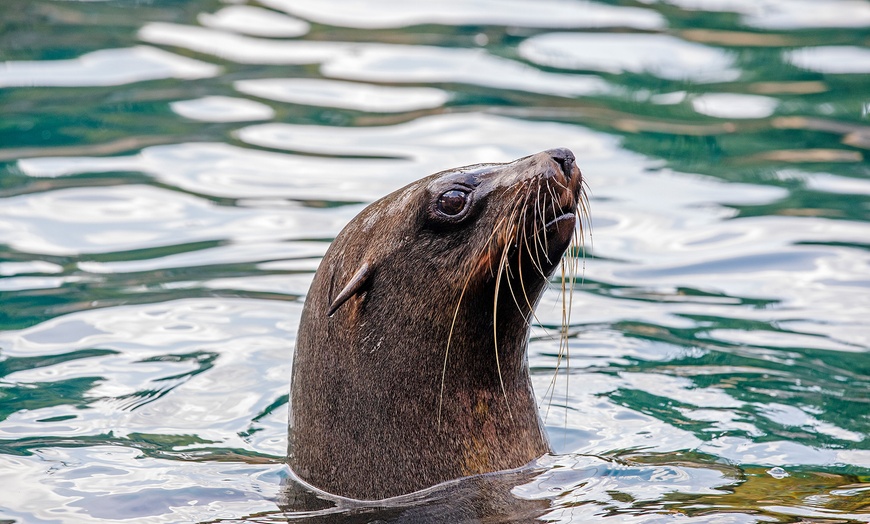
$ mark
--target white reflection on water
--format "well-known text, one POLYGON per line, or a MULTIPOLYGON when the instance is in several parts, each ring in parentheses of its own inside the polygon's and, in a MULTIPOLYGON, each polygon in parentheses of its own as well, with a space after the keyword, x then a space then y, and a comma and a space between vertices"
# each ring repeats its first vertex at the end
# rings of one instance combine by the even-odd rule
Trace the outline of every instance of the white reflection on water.
POLYGON ((263 64, 322 64, 321 71, 325 76, 356 80, 425 83, 464 83, 504 89, 510 89, 562 96, 588 95, 608 91, 608 85, 598 77, 548 73, 522 63, 492 55, 481 49, 322 41, 284 41, 252 38, 198 27, 163 23, 148 23, 139 32, 139 37, 148 42, 178 46, 242 63, 263 64))
POLYGON ((27 277, 22 277, 6 278, 0 279, 0 292, 5 292, 23 290, 34 290, 58 288, 69 283, 81 283, 93 280, 83 277, 74 277, 70 276, 64 277, 39 277, 29 276, 27 277))
MULTIPOLYGON (((276 241, 259 243, 246 242, 211 248, 197 250, 185 253, 157 257, 141 260, 128 260, 112 262, 98 262, 84 261, 77 264, 78 269, 95 274, 120 273, 131 273, 171 269, 216 266, 222 264, 253 264, 264 261, 306 260, 308 262, 299 269, 305 271, 312 271, 316 269, 317 259, 323 256, 328 246, 322 242, 307 242, 295 241, 290 244, 276 241)), ((164 286, 168 289, 200 286, 213 287, 209 282, 196 281, 185 283, 174 282, 164 286)), ((302 231, 297 234, 309 234, 318 232, 313 229, 308 231, 302 231)), ((337 230, 322 234, 337 235, 337 230)), ((289 233, 280 230, 279 235, 289 233)), ((131 288, 130 292, 138 291, 131 288)), ((276 292, 281 288, 274 288, 276 292)))
MULTIPOLYGON (((866 239, 866 228, 856 223, 808 217, 755 217, 708 223, 680 224, 649 214, 646 219, 625 221, 617 227, 596 228, 595 252, 599 255, 613 260, 598 260, 587 267, 586 274, 592 279, 627 286, 662 286, 668 288, 701 289, 730 296, 777 300, 777 307, 762 309, 714 304, 702 305, 691 302, 657 303, 657 316, 649 316, 641 304, 619 298, 587 297, 575 302, 574 308, 595 319, 602 312, 622 318, 638 318, 661 325, 670 325, 662 319, 666 312, 677 315, 703 314, 723 318, 741 318, 769 322, 795 320, 796 314, 814 328, 808 332, 821 333, 845 344, 867 347, 865 311, 870 310, 870 299, 865 286, 836 284, 866 279, 867 252, 856 248, 827 246, 823 249, 799 244, 836 242, 859 243, 866 239), (626 253, 642 254, 643 268, 618 261, 626 253)), ((830 348, 827 339, 802 338, 802 347, 830 348)), ((616 211, 597 206, 601 214, 616 211)))
POLYGON ((803 430, 825 434, 841 440, 860 442, 865 439, 864 435, 842 429, 832 424, 818 420, 815 416, 807 412, 809 408, 805 408, 777 403, 771 403, 761 406, 758 412, 762 416, 787 427, 803 428, 803 430))
POLYGON ((325 213, 321 210, 300 207, 267 211, 211 205, 207 201, 178 192, 147 186, 125 185, 95 188, 74 188, 8 198, 0 210, 0 241, 24 252, 50 254, 103 253, 204 241, 229 240, 249 244, 266 241, 279 242, 284 239, 327 236, 336 232, 336 223, 342 219, 322 217, 325 213))
POLYGON ((530 27, 565 28, 630 27, 641 29, 656 29, 666 26, 666 20, 655 11, 638 8, 615 6, 586 1, 544 0, 443 0, 436 2, 408 2, 401 0, 381 0, 375 3, 362 0, 262 0, 263 4, 324 24, 360 28, 391 28, 422 24, 467 25, 500 25, 530 27))
POLYGON ((698 496, 705 494, 719 494, 735 483, 734 473, 725 468, 718 470, 693 467, 690 461, 680 465, 634 466, 598 460, 594 457, 570 456, 543 459, 541 463, 547 467, 546 471, 527 484, 516 487, 512 492, 522 498, 536 499, 547 493, 553 499, 552 508, 541 520, 570 523, 581 522, 710 522, 723 523, 756 522, 750 515, 729 514, 725 520, 720 513, 709 518, 703 515, 690 516, 661 509, 640 513, 632 510, 632 503, 643 505, 666 499, 670 493, 688 493, 698 496), (599 504, 607 507, 609 511, 601 511, 599 504), (624 495, 631 503, 615 495, 624 495))
POLYGON ((735 409, 743 406, 744 402, 735 399, 724 389, 716 387, 698 388, 694 381, 685 377, 671 376, 658 373, 639 373, 623 372, 618 375, 625 384, 642 391, 678 402, 702 408, 726 408, 735 409))
POLYGON ((728 93, 707 93, 691 99, 692 107, 699 113, 719 118, 734 119, 766 118, 772 115, 779 104, 778 99, 757 95, 752 95, 728 93))
POLYGON ((853 46, 816 46, 790 51, 784 54, 785 60, 800 68, 826 73, 839 74, 857 74, 870 73, 870 49, 853 46))
POLYGON ((793 348, 810 348, 857 353, 863 352, 864 346, 842 343, 832 336, 822 336, 797 332, 797 326, 793 324, 786 324, 795 331, 766 331, 760 330, 750 331, 731 329, 716 329, 699 334, 698 338, 728 342, 735 345, 747 345, 786 349, 793 348))
POLYGON ((173 111, 181 116, 195 120, 210 122, 235 122, 271 119, 276 114, 272 108, 264 104, 249 100, 223 96, 209 96, 196 99, 172 102, 170 106, 173 111))
POLYGON ((511 60, 494 56, 481 49, 471 49, 416 46, 364 46, 355 53, 340 54, 322 65, 321 72, 327 76, 357 80, 385 82, 442 83, 460 83, 484 86, 492 88, 524 91, 557 96, 574 96, 602 94, 612 89, 599 77, 544 72, 536 68, 511 60))
POLYGON ((807 188, 816 191, 841 194, 854 195, 866 195, 870 196, 870 180, 866 179, 845 177, 835 175, 828 173, 808 173, 796 170, 789 169, 778 172, 777 176, 785 180, 795 179, 802 180, 807 188))
POLYGON ((111 86, 164 78, 192 79, 216 76, 222 70, 218 66, 178 55, 149 46, 137 46, 128 48, 98 50, 74 59, 47 61, 14 61, 4 62, 0 68, 0 87, 29 86, 111 86))
POLYGON ((577 33, 548 33, 532 37, 521 43, 518 49, 521 56, 538 64, 565 69, 592 70, 610 73, 646 73, 671 80, 688 80, 696 82, 727 81, 736 79, 740 73, 734 66, 734 58, 728 53, 720 49, 682 40, 669 35, 653 34, 577 33))
POLYGON ((322 62, 343 52, 347 52, 362 44, 327 41, 299 41, 257 38, 200 27, 160 22, 151 22, 144 25, 138 32, 138 37, 142 40, 157 44, 177 46, 240 63, 265 64, 312 64, 322 62))
MULTIPOLYGON (((28 175, 36 177, 55 177, 79 174, 118 171, 134 171, 148 174, 170 185, 200 194, 230 198, 280 198, 325 200, 330 202, 373 200, 427 173, 416 169, 411 161, 402 160, 322 158, 285 154, 242 148, 223 143, 184 143, 172 145, 150 147, 133 156, 101 157, 51 157, 24 159, 17 162, 20 169, 28 175)), ((331 219, 329 213, 318 219, 334 225, 335 220, 345 220, 350 217, 331 219)), ((4 228, 0 220, 0 231, 4 228)))
POLYGON ((0 468, 4 473, 4 486, 28 486, 27 490, 8 489, 0 490, 0 507, 6 508, 2 514, 29 523, 85 522, 123 522, 133 524, 145 524, 201 521, 205 518, 247 514, 253 512, 274 510, 275 506, 270 499, 277 494, 284 467, 272 464, 253 465, 237 463, 179 461, 145 457, 139 450, 117 446, 95 445, 87 448, 41 448, 32 456, 0 455, 0 468), (226 484, 228 477, 236 480, 231 485, 226 484))
POLYGON ((320 79, 296 78, 274 78, 266 79, 240 80, 234 83, 233 87, 242 93, 278 101, 314 106, 337 107, 372 112, 401 112, 438 107, 449 100, 450 94, 442 89, 428 88, 378 86, 359 83, 320 79))
POLYGON ((311 26, 305 21, 282 15, 273 11, 246 5, 233 5, 224 8, 214 13, 202 13, 196 18, 202 25, 214 28, 258 36, 271 37, 297 37, 306 34, 311 26))
POLYGON ((196 435, 203 441, 190 444, 224 446, 277 456, 283 455, 286 445, 286 411, 282 409, 252 420, 258 414, 263 414, 269 405, 286 394, 292 348, 301 304, 261 300, 219 299, 188 299, 146 305, 90 310, 62 316, 25 330, 0 333, 0 344, 8 357, 23 356, 74 355, 76 351, 98 348, 112 353, 80 357, 10 373, 7 378, 21 384, 43 384, 92 377, 96 379, 79 402, 71 398, 68 404, 43 406, 14 413, 0 422, 0 438, 16 438, 38 428, 41 435, 54 437, 111 434, 120 439, 133 433, 161 435, 196 435), (252 439, 245 433, 254 426, 262 432, 252 439), (68 418, 59 422, 42 422, 60 417, 68 418))
POLYGON ((638 163, 639 157, 619 150, 615 138, 573 125, 545 122, 532 122, 479 113, 454 113, 422 117, 409 122, 388 126, 354 127, 314 126, 275 123, 250 126, 236 131, 237 136, 243 141, 260 146, 334 155, 389 156, 411 159, 422 168, 409 181, 431 172, 475 163, 508 162, 527 155, 561 145, 571 148, 584 163, 616 157, 623 162, 638 163))
MULTIPOLYGON (((788 29, 838 27, 861 27, 870 25, 870 6, 865 0, 790 0, 786 1, 778 0, 661 0, 665 3, 676 5, 684 9, 710 11, 721 11, 742 13, 744 24, 755 27, 771 29, 788 29)), ((641 0, 650 4, 658 0, 641 0)))
POLYGON ((0 262, 0 276, 12 276, 22 274, 45 273, 51 274, 64 272, 62 266, 49 262, 37 260, 32 261, 16 262, 0 262))

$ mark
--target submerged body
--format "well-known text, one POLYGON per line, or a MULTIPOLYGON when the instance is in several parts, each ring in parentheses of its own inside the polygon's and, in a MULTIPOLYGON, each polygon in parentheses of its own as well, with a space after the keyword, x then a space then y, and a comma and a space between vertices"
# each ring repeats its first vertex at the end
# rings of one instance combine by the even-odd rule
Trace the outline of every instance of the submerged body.
POLYGON ((328 493, 356 499, 381 499, 415 491, 454 478, 520 467, 550 451, 530 382, 526 354, 530 318, 550 276, 573 238, 583 182, 570 150, 553 149, 506 164, 475 165, 446 171, 421 179, 371 204, 346 226, 329 248, 316 274, 305 303, 297 339, 292 378, 288 461, 299 478, 328 493))

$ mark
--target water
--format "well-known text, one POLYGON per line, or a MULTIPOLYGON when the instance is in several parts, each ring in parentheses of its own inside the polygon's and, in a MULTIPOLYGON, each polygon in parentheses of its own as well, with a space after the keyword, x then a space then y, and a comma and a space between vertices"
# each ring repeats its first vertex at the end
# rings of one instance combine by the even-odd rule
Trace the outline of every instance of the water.
POLYGON ((0 422, 0 520, 19 522, 148 522, 412 519, 456 510, 459 492, 478 497, 457 519, 517 520, 647 522, 870 521, 870 166, 870 4, 859 0, 448 1, 425 3, 316 0, 95 2, 4 0, 0 14, 0 422), (530 470, 452 485, 381 507, 329 506, 308 514, 285 513, 289 474, 283 463, 290 359, 303 296, 328 242, 366 203, 420 176, 458 165, 504 161, 556 146, 572 147, 592 190, 583 269, 573 286, 569 370, 554 379, 562 301, 555 285, 542 300, 528 358, 555 451, 530 470))

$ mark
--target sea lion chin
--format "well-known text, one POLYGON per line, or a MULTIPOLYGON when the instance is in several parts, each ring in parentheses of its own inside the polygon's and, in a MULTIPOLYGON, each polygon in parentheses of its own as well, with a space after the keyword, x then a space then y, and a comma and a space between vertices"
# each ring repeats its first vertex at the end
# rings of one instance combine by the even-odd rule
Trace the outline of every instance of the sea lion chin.
POLYGON ((318 489, 347 498, 374 500, 410 493, 454 478, 520 467, 551 451, 531 387, 526 354, 530 321, 534 307, 575 234, 578 207, 583 199, 582 178, 569 149, 553 149, 504 164, 480 164, 444 171, 416 181, 369 205, 343 229, 324 256, 307 296, 298 333, 292 373, 288 461, 295 475, 318 489))

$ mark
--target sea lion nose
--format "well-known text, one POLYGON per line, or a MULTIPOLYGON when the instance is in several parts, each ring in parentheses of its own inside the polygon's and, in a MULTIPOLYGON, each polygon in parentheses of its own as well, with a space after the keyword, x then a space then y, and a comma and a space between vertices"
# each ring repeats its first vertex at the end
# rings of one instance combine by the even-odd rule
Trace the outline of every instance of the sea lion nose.
POLYGON ((560 165, 564 175, 567 179, 571 179, 574 168, 575 158, 573 152, 566 148, 554 148, 545 152, 550 155, 552 159, 560 165))

